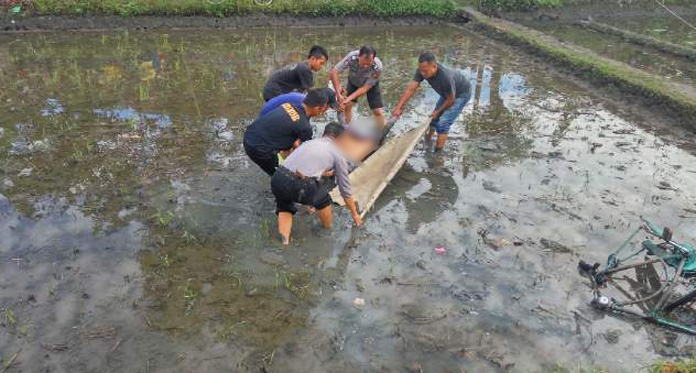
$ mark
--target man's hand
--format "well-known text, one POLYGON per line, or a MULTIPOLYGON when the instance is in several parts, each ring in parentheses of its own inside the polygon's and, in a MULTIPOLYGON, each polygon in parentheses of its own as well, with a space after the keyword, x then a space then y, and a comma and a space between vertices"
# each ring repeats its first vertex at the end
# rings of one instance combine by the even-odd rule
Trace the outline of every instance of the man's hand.
POLYGON ((328 170, 324 172, 322 176, 325 177, 333 177, 334 175, 334 171, 332 170, 328 170))
POLYGON ((353 213, 352 216, 356 226, 360 227, 362 224, 362 219, 359 214, 355 213, 353 213))
POLYGON ((336 92, 337 106, 337 110, 340 112, 344 112, 345 110, 346 99, 342 92, 336 92))
POLYGON ((397 107, 392 111, 391 116, 398 119, 402 116, 403 112, 403 110, 401 107, 397 107))
POLYGON ((349 210, 350 211, 354 221, 357 226, 361 226, 362 224, 362 220, 358 212, 357 205, 355 201, 352 197, 344 197, 344 200, 349 210))

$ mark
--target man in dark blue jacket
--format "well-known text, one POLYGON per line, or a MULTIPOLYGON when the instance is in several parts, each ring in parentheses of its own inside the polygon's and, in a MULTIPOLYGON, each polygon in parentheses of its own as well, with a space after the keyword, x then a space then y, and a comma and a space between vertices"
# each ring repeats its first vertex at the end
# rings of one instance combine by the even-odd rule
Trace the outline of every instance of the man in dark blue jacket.
POLYGON ((308 119, 322 114, 326 111, 328 98, 325 93, 319 90, 310 90, 301 104, 284 103, 267 114, 256 119, 245 131, 243 143, 247 155, 269 175, 273 175, 278 166, 278 151, 287 151, 312 138, 313 131, 308 119))

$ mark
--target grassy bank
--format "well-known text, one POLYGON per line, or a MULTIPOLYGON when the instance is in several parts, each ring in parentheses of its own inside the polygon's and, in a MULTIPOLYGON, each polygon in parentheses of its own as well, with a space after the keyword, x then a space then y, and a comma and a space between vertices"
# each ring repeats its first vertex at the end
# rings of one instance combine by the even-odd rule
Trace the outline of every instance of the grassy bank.
MULTIPOLYGON (((602 4, 625 3, 627 0, 273 0, 270 5, 259 5, 253 0, 6 0, 0 2, 0 8, 9 8, 17 4, 22 4, 22 14, 61 15, 79 15, 83 14, 128 16, 143 15, 167 15, 171 16, 194 15, 204 15, 221 17, 251 13, 292 14, 327 16, 365 15, 389 17, 421 15, 444 18, 456 16, 458 8, 468 6, 488 12, 501 11, 523 11, 579 4, 598 3, 602 4)), ((693 4, 693 0, 661 0, 668 5, 693 4)), ((650 3, 654 0, 632 0, 632 3, 650 3)))
POLYGON ((555 63, 559 66, 595 83, 600 86, 614 86, 625 92, 633 94, 644 99, 646 103, 656 107, 684 117, 689 126, 693 126, 693 122, 696 118, 696 95, 691 88, 668 82, 660 77, 631 67, 623 63, 600 56, 586 49, 572 45, 563 43, 541 32, 499 19, 489 17, 475 10, 468 8, 467 12, 477 28, 488 35, 525 48, 555 63))
POLYGON ((648 373, 691 373, 696 372, 696 358, 691 359, 683 360, 684 361, 670 362, 666 361, 653 364, 648 373))
POLYGON ((24 0, 23 12, 31 14, 72 15, 89 14, 131 16, 140 15, 161 15, 170 16, 193 15, 204 15, 221 17, 260 12, 274 14, 295 14, 324 16, 365 15, 389 17, 418 15, 440 17, 451 17, 457 14, 458 3, 453 0, 293 0, 275 0, 269 5, 259 5, 253 0, 29 0, 24 0))
MULTIPOLYGON (((539 9, 560 7, 569 5, 588 4, 617 5, 621 4, 625 5, 628 3, 636 4, 643 3, 646 5, 655 5, 654 0, 634 0, 630 1, 624 0, 481 0, 472 2, 475 4, 469 4, 477 7, 478 9, 486 11, 526 11, 539 9)), ((694 5, 694 0, 660 0, 667 5, 694 5)))

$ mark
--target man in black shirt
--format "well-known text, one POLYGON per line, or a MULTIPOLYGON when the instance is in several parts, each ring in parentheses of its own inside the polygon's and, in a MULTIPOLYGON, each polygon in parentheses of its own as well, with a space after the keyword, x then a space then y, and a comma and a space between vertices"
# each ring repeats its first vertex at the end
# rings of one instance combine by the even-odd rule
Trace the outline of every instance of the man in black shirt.
POLYGON ((313 73, 322 69, 325 65, 328 59, 328 54, 325 48, 315 45, 309 50, 308 61, 285 67, 273 73, 263 89, 263 97, 266 102, 279 95, 296 91, 305 91, 313 87, 313 73))
POLYGON ((419 55, 419 65, 412 82, 408 86, 393 111, 392 116, 398 118, 402 115, 404 106, 415 93, 423 80, 427 80, 430 86, 441 96, 430 117, 430 127, 425 139, 431 139, 434 133, 438 133, 435 150, 443 150, 451 126, 465 107, 471 95, 471 90, 469 82, 461 72, 446 67, 437 62, 432 53, 427 52, 419 55))
POLYGON ((243 144, 247 155, 269 175, 273 175, 278 166, 278 152, 290 150, 297 147, 300 143, 312 139, 313 131, 308 119, 322 114, 326 111, 328 99, 325 92, 321 90, 310 90, 304 100, 302 104, 285 103, 274 109, 267 114, 258 118, 247 127, 244 136, 243 144))

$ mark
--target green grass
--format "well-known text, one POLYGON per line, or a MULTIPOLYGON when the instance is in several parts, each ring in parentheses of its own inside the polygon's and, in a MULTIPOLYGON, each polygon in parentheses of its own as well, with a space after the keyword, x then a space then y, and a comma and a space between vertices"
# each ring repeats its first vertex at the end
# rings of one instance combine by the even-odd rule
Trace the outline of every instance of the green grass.
MULTIPOLYGON (((131 16, 142 15, 162 15, 175 16, 204 15, 221 17, 260 12, 274 14, 295 14, 318 16, 366 15, 388 17, 419 15, 445 18, 456 16, 458 7, 470 6, 487 11, 523 11, 586 3, 617 3, 624 0, 274 0, 270 6, 258 5, 252 0, 9 0, 1 6, 9 7, 17 3, 30 4, 24 6, 24 11, 35 14, 55 14, 74 15, 89 14, 131 16)), ((694 0, 663 0, 668 5, 689 4, 694 0)), ((636 0, 650 3, 653 0, 636 0)))
POLYGON ((42 14, 100 14, 125 16, 142 15, 203 15, 223 17, 233 15, 258 12, 282 14, 299 14, 315 16, 336 16, 358 14, 381 16, 395 16, 422 15, 440 17, 456 16, 457 4, 454 0, 289 0, 274 0, 270 6, 257 5, 253 0, 66 0, 33 0, 31 12, 42 14))
POLYGON ((696 372, 696 358, 692 358, 690 359, 684 360, 672 362, 673 361, 661 361, 656 363, 651 366, 648 372, 651 373, 691 373, 696 372))

